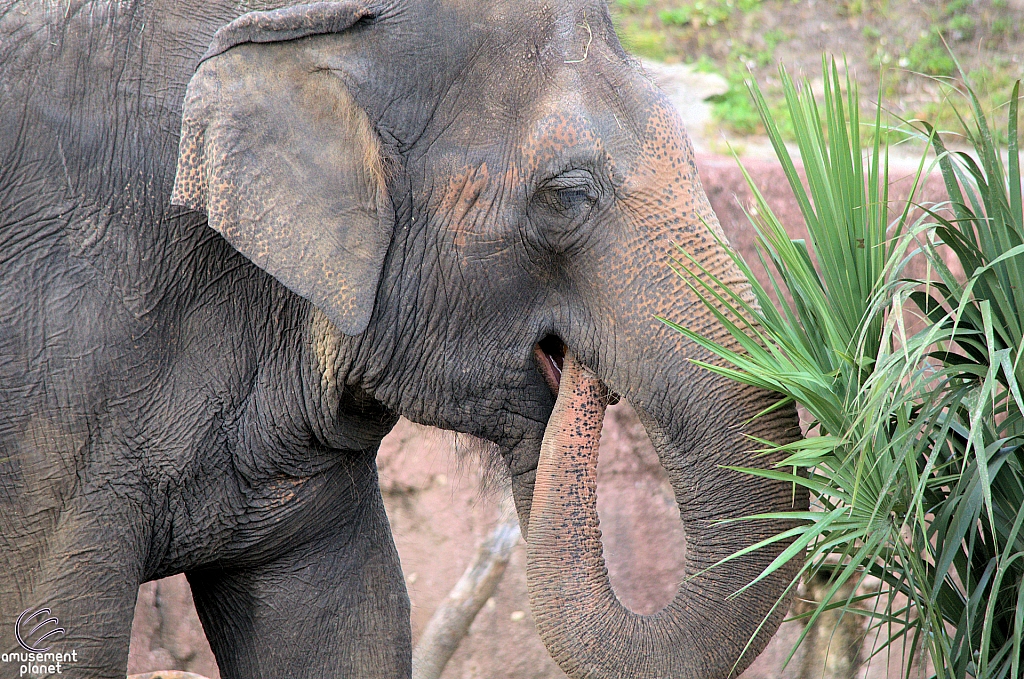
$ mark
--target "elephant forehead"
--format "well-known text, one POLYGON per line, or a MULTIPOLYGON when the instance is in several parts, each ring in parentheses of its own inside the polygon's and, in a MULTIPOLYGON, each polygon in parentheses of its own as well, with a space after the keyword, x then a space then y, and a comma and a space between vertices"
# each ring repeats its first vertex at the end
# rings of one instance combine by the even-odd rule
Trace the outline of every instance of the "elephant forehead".
POLYGON ((591 117, 571 108, 567 110, 557 110, 544 115, 524 134, 517 151, 517 176, 528 181, 532 178, 542 178, 571 167, 590 166, 611 161, 605 149, 604 141, 591 117))
MULTIPOLYGON (((451 60, 456 52, 460 57, 452 72, 451 83, 440 92, 440 101, 432 107, 422 136, 416 138, 421 149, 441 143, 471 148, 530 132, 530 126, 555 111, 569 109, 587 111, 589 99, 601 105, 608 96, 608 83, 619 84, 631 69, 615 35, 603 2, 462 2, 446 0, 456 6, 433 12, 428 19, 435 30, 452 36, 425 46, 422 51, 438 50, 438 61, 451 60)), ((427 60, 421 52, 404 56, 419 65, 427 60)))
POLYGON ((461 19, 472 29, 482 30, 499 39, 501 44, 519 43, 535 45, 557 41, 559 47, 569 47, 581 33, 586 37, 585 15, 590 17, 589 21, 598 22, 607 12, 603 0, 491 0, 484 2, 477 0, 440 0, 439 5, 461 19))

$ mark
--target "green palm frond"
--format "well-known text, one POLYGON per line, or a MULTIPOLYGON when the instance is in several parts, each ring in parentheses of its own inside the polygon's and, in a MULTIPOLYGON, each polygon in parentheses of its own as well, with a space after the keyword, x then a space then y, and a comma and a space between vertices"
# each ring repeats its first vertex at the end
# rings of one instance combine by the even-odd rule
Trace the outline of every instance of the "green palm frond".
POLYGON ((820 104, 806 83, 799 88, 782 69, 782 83, 803 167, 801 176, 756 85, 750 90, 806 224, 810 242, 792 239, 744 169, 756 206, 749 216, 757 234, 758 257, 769 274, 769 290, 760 285, 745 261, 730 250, 734 261, 752 285, 758 306, 751 306, 681 250, 676 270, 738 342, 740 351, 730 350, 669 319, 661 319, 722 360, 702 366, 738 381, 776 391, 801 404, 812 418, 808 439, 781 447, 762 440, 754 444, 785 457, 775 469, 743 471, 808 488, 817 511, 785 513, 797 527, 744 551, 785 540, 793 542, 760 577, 766 577, 791 559, 807 555, 802 573, 825 572, 831 576, 830 594, 807 617, 812 621, 833 607, 865 616, 881 638, 873 657, 897 641, 926 650, 937 677, 1019 677, 1024 626, 1024 383, 1024 220, 1017 138, 1017 87, 1010 102, 1007 156, 996 146, 977 98, 967 89, 975 127, 963 126, 975 153, 948 150, 934 129, 922 122, 916 133, 933 148, 949 199, 946 204, 926 206, 913 218, 914 196, 928 160, 923 155, 909 199, 893 220, 890 210, 886 131, 878 108, 872 125, 861 125, 857 89, 833 61, 823 63, 824 91, 820 104), (907 262, 922 258, 933 276, 920 280, 904 277, 907 262), (831 601, 847 582, 864 590, 870 577, 874 590, 831 601), (950 253, 964 274, 959 276, 946 260, 950 253), (872 135, 862 156, 861 130, 872 135))

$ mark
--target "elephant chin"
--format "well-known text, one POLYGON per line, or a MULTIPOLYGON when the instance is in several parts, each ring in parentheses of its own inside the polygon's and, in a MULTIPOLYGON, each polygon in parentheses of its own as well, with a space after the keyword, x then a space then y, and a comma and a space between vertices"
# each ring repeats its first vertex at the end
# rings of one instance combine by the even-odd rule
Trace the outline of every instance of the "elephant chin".
MULTIPOLYGON (((596 500, 598 446, 609 393, 598 377, 565 352, 557 400, 544 435, 533 493, 527 548, 527 578, 531 605, 540 635, 551 655, 567 675, 572 678, 707 679, 735 676, 761 651, 777 626, 787 606, 773 606, 785 591, 790 572, 763 587, 753 587, 753 596, 729 597, 753 578, 766 563, 739 561, 738 573, 725 575, 732 564, 703 572, 721 558, 767 534, 751 535, 734 526, 739 543, 702 521, 687 520, 694 510, 680 505, 682 517, 688 528, 687 579, 680 585, 672 602, 652 616, 639 615, 624 607, 613 593, 603 555, 596 500), (756 638, 744 655, 744 645, 756 634, 756 638)), ((663 464, 672 451, 659 450, 663 464)), ((778 529, 776 525, 760 527, 768 534, 778 529)), ((686 497, 685 489, 676 488, 677 498, 686 497)))

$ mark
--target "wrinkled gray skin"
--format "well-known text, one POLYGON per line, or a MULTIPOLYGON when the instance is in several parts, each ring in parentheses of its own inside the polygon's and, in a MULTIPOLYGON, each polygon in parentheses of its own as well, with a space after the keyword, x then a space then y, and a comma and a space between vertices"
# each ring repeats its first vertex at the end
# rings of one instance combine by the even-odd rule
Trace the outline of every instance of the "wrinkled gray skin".
MULTIPOLYGON (((720 380, 688 363, 701 352, 653 319, 660 313, 722 338, 722 331, 667 267, 674 242, 720 273, 735 274, 700 219, 718 228, 696 176, 691 149, 670 106, 621 51, 602 2, 433 0, 339 5, 245 18, 214 38, 214 33, 250 10, 275 9, 261 2, 14 2, 0 1, 0 651, 18 651, 14 624, 22 610, 49 607, 67 633, 51 637, 52 651, 77 652, 72 676, 122 677, 137 587, 145 581, 185 572, 224 677, 404 677, 410 673, 409 603, 378 487, 374 453, 399 415, 494 442, 509 470, 524 531, 528 526, 538 453, 555 400, 552 370, 535 346, 553 336, 641 413, 675 487, 687 533, 691 572, 782 527, 768 522, 721 526, 713 519, 792 507, 791 490, 720 469, 721 464, 753 464, 742 431, 783 441, 794 434, 791 408, 740 429, 772 396, 720 380)), ((576 658, 572 676, 725 676, 783 588, 784 572, 735 601, 725 599, 773 559, 776 548, 691 580, 671 613, 652 617, 650 638, 634 642, 575 600, 587 623, 573 640, 544 636, 553 655, 576 658), (591 660, 623 644, 642 647, 631 657, 591 660)), ((747 665, 777 626, 782 605, 738 666, 747 665)))

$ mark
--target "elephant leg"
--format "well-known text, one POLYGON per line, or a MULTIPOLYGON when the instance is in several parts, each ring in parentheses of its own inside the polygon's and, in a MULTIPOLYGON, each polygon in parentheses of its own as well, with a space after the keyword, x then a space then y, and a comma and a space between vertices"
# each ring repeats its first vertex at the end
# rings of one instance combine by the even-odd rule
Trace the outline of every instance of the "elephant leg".
POLYGON ((0 596, 3 618, 0 622, 0 649, 10 661, 0 663, 0 676, 79 676, 100 679, 123 679, 126 671, 130 636, 139 584, 137 550, 132 544, 130 525, 110 517, 98 522, 96 516, 84 516, 72 510, 64 516, 54 531, 23 552, 29 557, 7 573, 0 573, 0 596))
POLYGON ((411 639, 409 599, 379 490, 375 485, 360 502, 357 512, 347 511, 326 534, 314 541, 301 544, 263 565, 229 570, 199 570, 188 573, 196 606, 224 679, 239 679, 252 677, 407 678, 411 673, 411 639))

